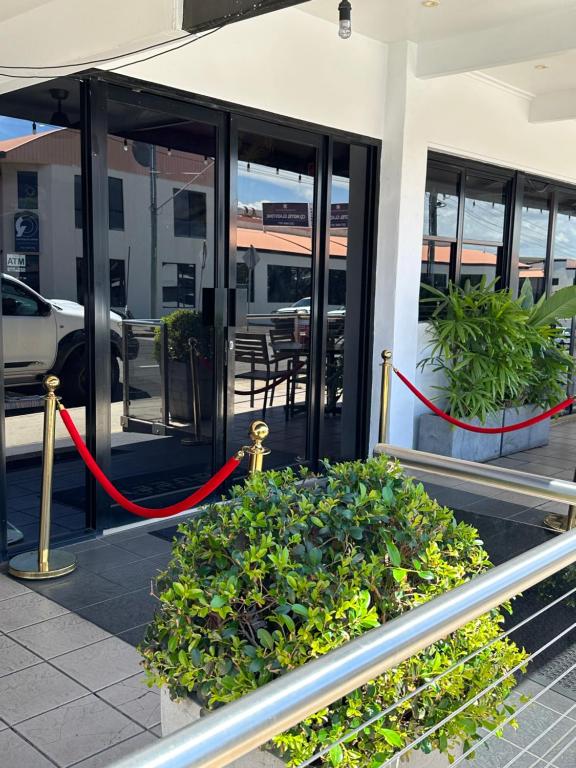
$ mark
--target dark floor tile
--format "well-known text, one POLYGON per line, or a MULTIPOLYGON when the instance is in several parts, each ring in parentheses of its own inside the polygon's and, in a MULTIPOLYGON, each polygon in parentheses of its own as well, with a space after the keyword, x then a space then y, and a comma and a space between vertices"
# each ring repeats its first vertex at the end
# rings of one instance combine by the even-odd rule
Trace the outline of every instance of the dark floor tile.
MULTIPOLYGON (((105 576, 109 580, 120 585, 124 586, 126 591, 141 588, 150 587, 152 581, 156 579, 160 571, 165 570, 170 556, 170 551, 158 556, 150 557, 107 570, 105 576)), ((160 538, 159 542, 164 543, 160 538)))
POLYGON ((80 569, 71 574, 49 583, 35 582, 30 582, 30 588, 70 610, 74 610, 103 601, 122 594, 125 590, 122 586, 109 581, 94 573, 80 569))
POLYGON ((117 637, 135 647, 139 646, 144 640, 146 630, 149 624, 148 623, 135 627, 124 632, 119 633, 117 637))
POLYGON ((509 519, 531 508, 503 501, 496 498, 485 498, 474 502, 465 504, 459 508, 476 512, 480 514, 497 517, 504 519, 509 519))
POLYGON ((157 599, 151 595, 149 589, 142 589, 134 592, 122 595, 103 602, 79 609, 77 613, 98 626, 114 634, 118 634, 142 625, 148 623, 152 618, 156 609, 159 604, 157 599))
POLYGON ((143 558, 139 555, 124 549, 110 545, 104 548, 96 548, 82 551, 78 553, 78 559, 79 563, 83 568, 95 573, 105 575, 106 571, 112 568, 124 565, 143 558))
POLYGON ((118 542, 114 541, 114 545, 127 550, 142 557, 150 557, 171 552, 171 545, 147 533, 140 536, 128 539, 120 540, 118 542))

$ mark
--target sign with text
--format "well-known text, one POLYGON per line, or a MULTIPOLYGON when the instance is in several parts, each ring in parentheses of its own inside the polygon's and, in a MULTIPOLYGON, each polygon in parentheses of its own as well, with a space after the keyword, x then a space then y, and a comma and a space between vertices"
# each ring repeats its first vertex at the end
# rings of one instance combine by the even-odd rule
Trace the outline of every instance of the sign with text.
POLYGON ((331 220, 330 227, 334 229, 342 228, 340 229, 348 228, 349 211, 349 207, 348 203, 331 204, 331 220))
POLYGON ((14 246, 16 251, 27 253, 39 253, 39 222, 38 215, 31 211, 21 211, 14 214, 14 246))
POLYGON ((8 272, 17 273, 26 272, 26 255, 24 254, 11 253, 6 255, 6 268, 8 272))
POLYGON ((308 203, 297 202, 295 203, 280 203, 262 202, 263 227, 277 226, 288 227, 310 227, 310 207, 308 203))

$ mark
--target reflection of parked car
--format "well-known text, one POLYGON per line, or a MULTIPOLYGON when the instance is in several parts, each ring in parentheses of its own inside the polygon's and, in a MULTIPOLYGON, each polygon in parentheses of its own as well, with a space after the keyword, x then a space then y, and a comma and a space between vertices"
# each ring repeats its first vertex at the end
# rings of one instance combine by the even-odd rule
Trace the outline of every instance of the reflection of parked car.
POLYGON ((274 314, 283 314, 310 315, 311 301, 310 297, 306 297, 299 300, 287 307, 283 307, 278 309, 274 311, 274 314))
POLYGON ((329 318, 344 318, 346 314, 346 307, 344 306, 340 306, 335 309, 328 311, 327 315, 328 315, 329 318))
MULTIPOLYGON (((84 326, 84 308, 79 304, 70 300, 45 299, 22 282, 8 275, 2 275, 2 316, 5 382, 7 386, 18 386, 37 384, 50 371, 62 378, 62 394, 68 402, 83 402, 87 393, 86 362, 85 358, 86 340, 84 326)), ((117 388, 120 377, 119 361, 122 355, 122 319, 118 314, 110 312, 110 346, 112 369, 112 389, 117 388)), ((135 339, 129 345, 131 357, 137 355, 138 343, 135 339)))

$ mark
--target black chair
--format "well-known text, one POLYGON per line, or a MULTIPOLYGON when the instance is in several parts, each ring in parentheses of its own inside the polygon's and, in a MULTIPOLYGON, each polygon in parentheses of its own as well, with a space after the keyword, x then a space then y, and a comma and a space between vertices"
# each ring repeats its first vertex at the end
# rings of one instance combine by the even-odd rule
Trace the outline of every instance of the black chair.
POLYGON ((235 341, 235 356, 236 362, 250 363, 250 370, 236 374, 234 379, 246 380, 250 381, 250 389, 245 393, 250 395, 250 407, 254 408, 256 389, 255 382, 264 381, 264 397, 262 415, 264 420, 268 401, 268 396, 270 392, 270 406, 273 406, 275 388, 279 381, 287 376, 287 370, 280 370, 280 363, 288 358, 270 355, 266 334, 237 333, 235 341))

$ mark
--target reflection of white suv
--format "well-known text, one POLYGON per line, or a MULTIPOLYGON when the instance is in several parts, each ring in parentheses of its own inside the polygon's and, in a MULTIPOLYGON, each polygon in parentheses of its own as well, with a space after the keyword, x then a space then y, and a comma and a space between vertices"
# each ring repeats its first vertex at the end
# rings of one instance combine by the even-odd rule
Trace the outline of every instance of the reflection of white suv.
MULTIPOLYGON (((15 387, 39 383, 47 372, 52 372, 61 377, 62 384, 61 389, 65 402, 76 403, 84 401, 87 391, 84 318, 84 308, 75 302, 64 300, 47 300, 16 278, 2 274, 2 318, 5 385, 15 387)), ((120 316, 111 311, 110 315, 112 371, 112 388, 116 388, 119 381, 119 360, 122 354, 122 321, 120 316)))
POLYGON ((274 314, 295 314, 310 315, 311 301, 310 297, 306 297, 299 300, 289 306, 280 308, 275 310, 274 314))

